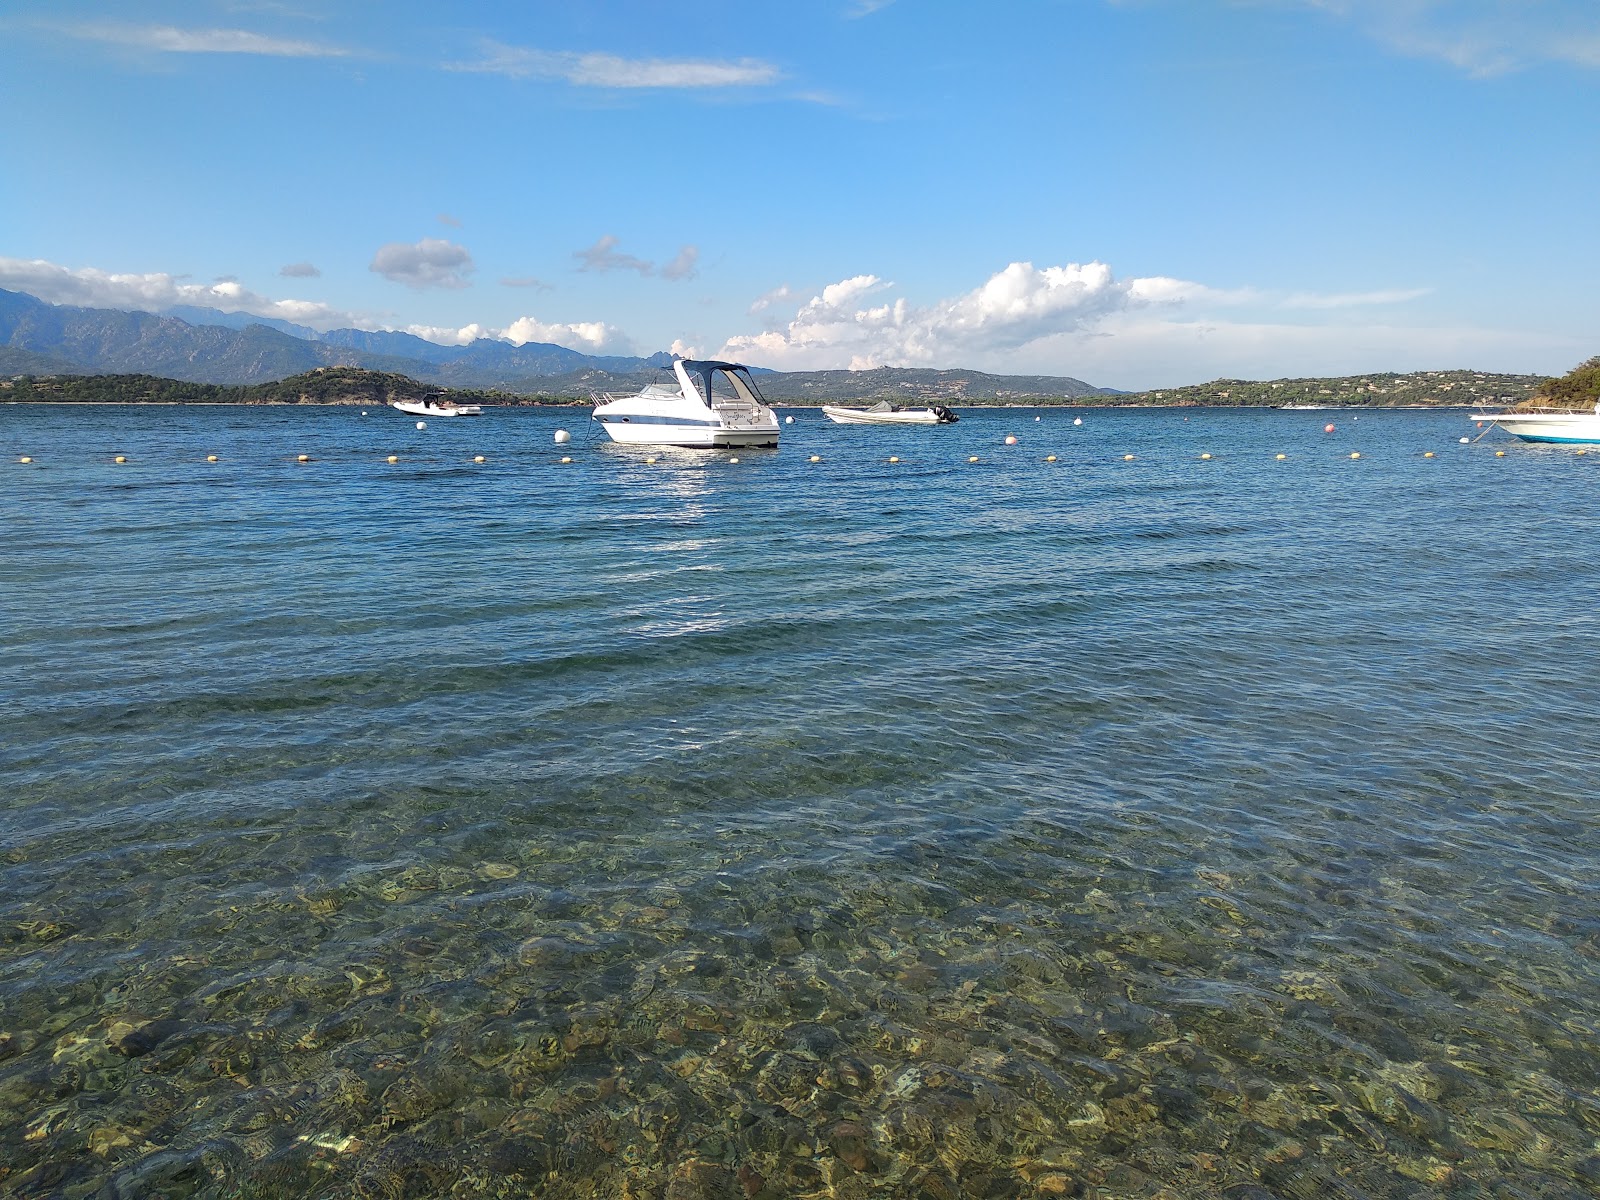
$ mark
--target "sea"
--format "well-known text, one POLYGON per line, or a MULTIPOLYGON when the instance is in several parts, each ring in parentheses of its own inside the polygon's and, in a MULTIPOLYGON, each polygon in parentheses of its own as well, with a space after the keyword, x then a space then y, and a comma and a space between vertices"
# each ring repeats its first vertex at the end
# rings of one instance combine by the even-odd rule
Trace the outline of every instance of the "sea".
POLYGON ((382 407, 0 406, 0 1193, 22 1197, 622 1197, 631 1200, 1022 1197, 1266 1200, 1378 1197, 1564 1200, 1600 1194, 1600 448, 1523 444, 1456 411, 966 408, 950 427, 849 428, 788 408, 780 448, 717 453, 613 446, 579 408, 509 408, 423 424, 382 407))

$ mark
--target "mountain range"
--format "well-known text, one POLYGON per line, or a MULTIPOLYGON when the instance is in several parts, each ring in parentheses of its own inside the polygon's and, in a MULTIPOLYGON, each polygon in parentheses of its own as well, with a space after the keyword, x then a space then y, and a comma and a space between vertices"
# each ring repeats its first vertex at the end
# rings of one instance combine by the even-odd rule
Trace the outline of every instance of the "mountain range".
MULTIPOLYGON (((33 375, 143 374, 196 383, 239 385, 276 381, 324 367, 355 367, 402 375, 441 388, 486 389, 525 395, 586 398, 595 390, 620 390, 670 367, 672 356, 664 351, 645 357, 588 355, 559 345, 480 339, 463 346, 443 346, 404 332, 339 329, 326 332, 250 314, 187 306, 154 313, 55 305, 28 294, 0 289, 0 376, 33 375)), ((1077 379, 1048 376, 996 376, 978 372, 885 368, 866 372, 761 372, 762 387, 774 401, 850 400, 894 396, 951 401, 1084 396, 1105 391, 1077 379)))

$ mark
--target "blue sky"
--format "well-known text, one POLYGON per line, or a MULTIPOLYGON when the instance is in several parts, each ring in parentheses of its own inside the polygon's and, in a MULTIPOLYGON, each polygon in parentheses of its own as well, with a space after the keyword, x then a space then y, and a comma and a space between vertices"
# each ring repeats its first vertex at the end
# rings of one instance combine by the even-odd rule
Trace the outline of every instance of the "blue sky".
POLYGON ((1 7, 0 285, 60 303, 155 310, 182 303, 253 312, 317 327, 401 328, 449 344, 480 336, 555 342, 589 352, 714 354, 783 370, 899 365, 1065 375, 1129 390, 1210 380, 1452 368, 1558 374, 1600 350, 1600 6, 1592 0, 866 0, 435 4, 411 0, 144 0, 139 4, 10 0, 1 7))

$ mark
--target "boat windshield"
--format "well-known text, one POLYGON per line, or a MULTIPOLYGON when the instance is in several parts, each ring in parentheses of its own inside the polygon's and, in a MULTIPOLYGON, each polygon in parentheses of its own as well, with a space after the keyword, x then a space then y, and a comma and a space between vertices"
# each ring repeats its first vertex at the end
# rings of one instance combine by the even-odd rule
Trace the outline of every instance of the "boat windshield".
POLYGON ((741 400, 761 405, 767 404, 747 367, 739 364, 708 361, 686 361, 682 364, 695 381, 697 390, 702 400, 709 406, 720 401, 741 400))

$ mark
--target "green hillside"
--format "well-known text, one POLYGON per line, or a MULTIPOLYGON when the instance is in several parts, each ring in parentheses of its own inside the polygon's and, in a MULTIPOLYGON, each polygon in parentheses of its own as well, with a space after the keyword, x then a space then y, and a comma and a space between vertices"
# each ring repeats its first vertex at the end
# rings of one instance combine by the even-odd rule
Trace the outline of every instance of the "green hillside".
POLYGON ((1283 379, 1265 382, 1225 379, 1203 384, 1098 398, 1093 403, 1120 405, 1216 405, 1281 407, 1300 406, 1427 407, 1482 403, 1508 405, 1528 400, 1550 381, 1544 376, 1494 374, 1462 370, 1386 373, 1336 378, 1283 379))

